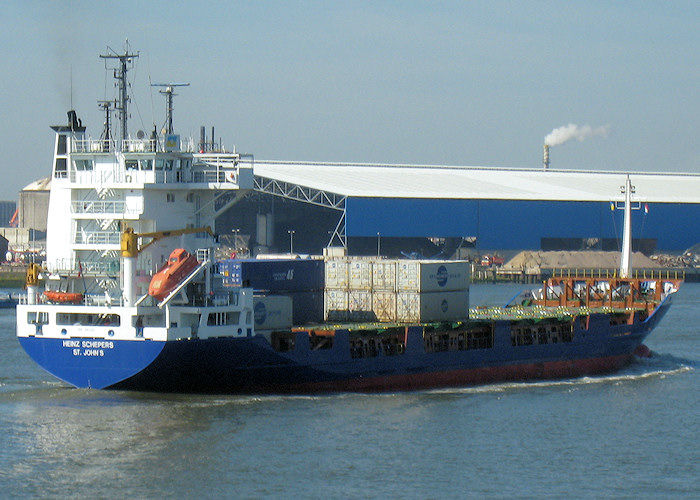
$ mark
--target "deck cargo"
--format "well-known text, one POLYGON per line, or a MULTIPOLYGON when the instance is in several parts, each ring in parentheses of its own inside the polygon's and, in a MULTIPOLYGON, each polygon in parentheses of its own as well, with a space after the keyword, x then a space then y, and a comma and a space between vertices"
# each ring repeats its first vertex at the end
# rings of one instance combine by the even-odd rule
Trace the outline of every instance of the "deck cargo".
POLYGON ((396 322, 397 320, 396 310, 397 294, 395 291, 382 291, 380 290, 373 293, 372 302, 373 312, 377 318, 377 321, 384 322, 396 322))
POLYGON ((348 314, 349 294, 347 289, 331 289, 327 288, 324 292, 324 317, 326 321, 348 321, 348 314))
POLYGON ((324 289, 324 264, 323 260, 305 259, 231 259, 219 262, 219 272, 224 275, 224 284, 228 286, 251 286, 254 290, 273 293, 318 290, 324 289))
POLYGON ((291 328, 293 324, 292 309, 292 299, 287 296, 254 295, 253 304, 254 324, 256 331, 274 330, 291 328))
POLYGON ((396 284, 397 262, 394 260, 386 260, 378 259, 373 261, 372 266, 372 280, 373 290, 390 291, 396 291, 396 284))
POLYGON ((372 290, 373 286, 372 275, 373 262, 371 260, 359 258, 351 258, 348 263, 348 288, 352 290, 372 290))
POLYGON ((428 261, 402 260, 397 263, 397 290, 401 291, 422 292, 452 291, 469 289, 471 264, 466 261, 428 261))
POLYGON ((324 321, 324 292, 321 290, 311 290, 309 291, 301 291, 287 292, 282 295, 288 297, 292 300, 293 314, 293 321, 294 325, 318 324, 324 321))
POLYGON ((396 322, 422 322, 455 321, 464 319, 468 317, 469 303, 469 290, 420 293, 414 292, 397 292, 396 307, 396 322))
POLYGON ((348 272, 349 268, 349 262, 344 259, 332 259, 325 262, 325 287, 329 289, 347 289, 349 285, 349 276, 348 272))

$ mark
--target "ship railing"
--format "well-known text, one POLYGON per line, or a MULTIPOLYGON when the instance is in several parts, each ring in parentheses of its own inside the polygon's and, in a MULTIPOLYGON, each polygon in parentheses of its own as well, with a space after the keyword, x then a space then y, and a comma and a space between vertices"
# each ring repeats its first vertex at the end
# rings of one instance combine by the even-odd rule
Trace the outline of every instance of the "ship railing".
MULTIPOLYGON (((613 269, 608 269, 575 268, 571 269, 552 269, 552 277, 562 278, 620 279, 618 275, 619 270, 613 269)), ((633 269, 632 275, 628 278, 639 280, 668 280, 681 281, 685 279, 685 271, 677 269, 633 269)))
POLYGON ((215 169, 211 170, 194 171, 193 182, 200 183, 220 183, 229 182, 234 184, 238 184, 238 173, 236 169, 215 169))
POLYGON ((120 269, 120 264, 118 260, 81 261, 77 261, 73 259, 57 259, 52 265, 48 266, 49 270, 60 274, 68 273, 78 275, 78 274, 93 275, 115 275, 119 273, 120 269))
POLYGON ((211 252, 209 248, 200 248, 196 250, 196 258, 198 262, 203 263, 210 261, 210 258, 211 252))
POLYGON ((110 245, 119 245, 121 241, 121 235, 119 231, 80 231, 76 233, 74 243, 77 244, 110 245))
POLYGON ((87 139, 73 140, 71 142, 71 153, 108 153, 116 150, 116 142, 112 139, 97 139, 85 138, 87 139))
POLYGON ((107 293, 102 294, 86 294, 84 297, 83 304, 91 306, 123 306, 124 304, 122 296, 115 297, 107 293))
POLYGON ((71 209, 72 213, 81 214, 123 214, 127 213, 126 203, 123 201, 108 201, 96 200, 94 201, 75 201, 71 203, 71 209))
MULTIPOLYGON (((122 297, 115 297, 108 294, 85 294, 81 303, 79 304, 90 306, 123 306, 124 304, 122 297)), ((28 294, 24 292, 17 295, 17 300, 20 305, 28 305, 28 294)), ((42 293, 36 296, 36 303, 40 305, 43 304, 52 304, 42 293)))
MULTIPOLYGON (((164 184, 175 183, 227 183, 238 184, 239 178, 237 169, 210 169, 205 170, 196 167, 191 171, 186 170, 180 171, 156 171, 154 179, 156 183, 164 184)), ((126 180, 129 181, 128 174, 126 180)))
POLYGON ((127 139, 119 142, 113 139, 94 139, 90 138, 74 139, 71 142, 71 153, 112 153, 116 151, 127 152, 161 152, 170 151, 187 152, 191 153, 196 152, 194 139, 190 137, 180 137, 179 142, 179 147, 174 150, 170 147, 166 148, 164 137, 160 136, 156 139, 152 138, 134 139, 127 139), (119 145, 121 149, 116 149, 119 145))
POLYGON ((157 140, 151 139, 128 139, 122 141, 122 152, 154 152, 159 150, 159 144, 157 140))

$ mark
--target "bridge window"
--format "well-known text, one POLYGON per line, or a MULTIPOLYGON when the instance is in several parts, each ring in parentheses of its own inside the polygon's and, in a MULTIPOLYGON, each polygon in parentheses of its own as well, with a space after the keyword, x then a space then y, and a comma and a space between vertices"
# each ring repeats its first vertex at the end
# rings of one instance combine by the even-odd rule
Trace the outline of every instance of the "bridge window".
POLYGON ((92 171, 93 169, 93 161, 91 160, 76 160, 74 161, 75 169, 78 171, 92 171))
POLYGON ((120 326, 120 316, 117 314, 95 314, 73 313, 58 313, 56 316, 56 323, 59 325, 74 325, 97 326, 120 326))
POLYGON ((40 324, 38 325, 48 324, 49 320, 48 312, 31 312, 31 311, 27 313, 27 323, 30 324, 40 324))
POLYGON ((172 193, 167 193, 166 196, 166 201, 169 203, 173 203, 175 200, 174 194, 172 193))
POLYGON ((67 137, 64 135, 59 135, 58 137, 57 152, 58 155, 65 155, 67 152, 67 137))
POLYGON ((235 325, 239 323, 240 319, 240 312, 218 312, 216 313, 209 313, 207 320, 207 325, 212 326, 235 325))
POLYGON ((66 177, 67 167, 67 162, 65 158, 58 158, 56 159, 55 168, 55 176, 58 177, 66 177))

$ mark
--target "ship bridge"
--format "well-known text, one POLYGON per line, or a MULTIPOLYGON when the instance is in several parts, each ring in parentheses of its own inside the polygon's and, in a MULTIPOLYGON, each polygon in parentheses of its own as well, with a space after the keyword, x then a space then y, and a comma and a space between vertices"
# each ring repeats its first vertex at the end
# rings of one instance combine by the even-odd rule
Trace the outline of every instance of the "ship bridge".
POLYGON ((346 246, 348 236, 422 236, 469 237, 480 240, 482 248, 540 248, 543 238, 616 239, 623 224, 618 220, 617 203, 624 199, 621 189, 628 175, 635 189, 632 199, 641 214, 634 219, 633 228, 635 238, 656 238, 661 249, 684 250, 700 240, 700 174, 555 170, 456 166, 263 161, 250 162, 254 175, 254 190, 263 193, 339 211, 338 222, 328 244, 346 246))

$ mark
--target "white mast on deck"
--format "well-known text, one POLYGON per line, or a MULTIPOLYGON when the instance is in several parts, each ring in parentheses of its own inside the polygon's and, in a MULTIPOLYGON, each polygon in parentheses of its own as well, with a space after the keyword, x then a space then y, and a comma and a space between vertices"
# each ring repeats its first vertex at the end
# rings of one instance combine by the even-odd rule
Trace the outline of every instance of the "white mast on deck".
POLYGON ((139 57, 139 53, 129 53, 127 40, 127 44, 124 54, 118 54, 108 46, 110 53, 99 56, 105 60, 112 59, 118 59, 119 62, 118 67, 113 70, 113 77, 117 80, 119 89, 119 95, 115 109, 119 112, 119 117, 121 128, 121 133, 120 140, 117 146, 117 150, 121 152, 121 146, 128 138, 128 131, 127 126, 128 112, 127 107, 129 99, 127 88, 127 72, 134 63, 134 60, 139 57))
POLYGON ((625 186, 621 186, 621 192, 625 195, 624 208, 624 217, 623 236, 620 269, 620 278, 630 278, 631 262, 631 249, 632 245, 631 232, 631 194, 635 193, 635 187, 631 185, 629 175, 627 175, 625 186))

